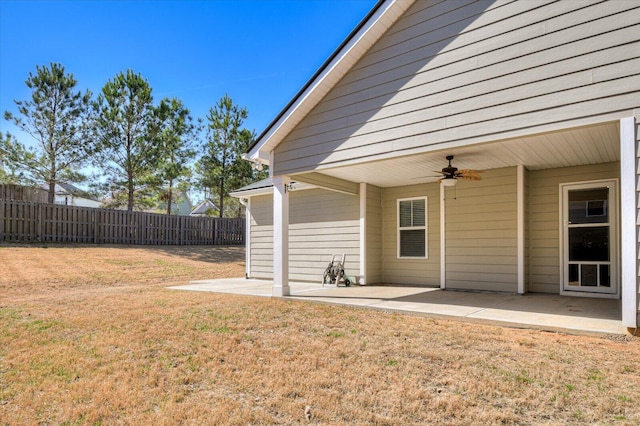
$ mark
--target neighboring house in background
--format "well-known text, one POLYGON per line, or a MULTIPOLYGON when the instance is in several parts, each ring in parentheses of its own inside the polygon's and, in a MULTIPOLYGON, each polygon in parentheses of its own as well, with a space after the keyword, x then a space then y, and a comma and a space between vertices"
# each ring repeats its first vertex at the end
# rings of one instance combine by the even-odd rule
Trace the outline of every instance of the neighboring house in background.
MULTIPOLYGON (((193 206, 189 197, 188 194, 182 192, 178 190, 174 190, 174 196, 172 202, 172 215, 189 216, 193 208, 193 206)), ((167 202, 163 201, 154 212, 157 213, 166 214, 167 208, 167 202)))
POLYGON ((189 214, 191 216, 204 216, 211 215, 212 212, 219 212, 218 208, 210 199, 206 199, 200 203, 193 208, 189 214))
POLYGON ((273 295, 289 295, 289 279, 318 281, 331 255, 346 253, 346 272, 361 284, 387 283, 435 286, 439 288, 517 293, 538 292, 572 296, 620 299, 620 323, 630 328, 638 325, 638 147, 640 114, 640 3, 632 1, 578 2, 382 0, 377 5, 251 146, 246 156, 252 161, 269 165, 271 181, 237 190, 233 195, 247 200, 247 277, 273 279, 273 295), (482 170, 483 181, 438 180, 447 155, 454 155, 453 167, 482 170))
MULTIPOLYGON (((55 204, 64 205, 85 207, 100 208, 102 203, 96 198, 90 194, 71 184, 67 183, 57 183, 55 187, 55 195, 54 202, 55 204)), ((49 188, 48 184, 44 184, 40 187, 48 193, 49 188)))

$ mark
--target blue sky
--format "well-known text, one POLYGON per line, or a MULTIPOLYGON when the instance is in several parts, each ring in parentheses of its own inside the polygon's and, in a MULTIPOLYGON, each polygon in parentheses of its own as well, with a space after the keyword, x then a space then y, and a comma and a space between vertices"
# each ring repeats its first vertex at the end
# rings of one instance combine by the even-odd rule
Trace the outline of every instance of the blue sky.
MULTIPOLYGON (((375 0, 66 0, 0 0, 0 111, 15 111, 14 100, 29 99, 31 91, 23 84, 36 65, 46 65, 52 62, 59 62, 78 79, 78 88, 98 94, 106 82, 120 72, 131 68, 150 82, 156 102, 165 97, 176 97, 182 100, 195 117, 204 117, 219 98, 228 93, 237 105, 247 107, 249 116, 244 125, 260 134, 375 4, 375 0)), ((2 118, 0 124, 0 130, 17 133, 12 125, 2 118)))

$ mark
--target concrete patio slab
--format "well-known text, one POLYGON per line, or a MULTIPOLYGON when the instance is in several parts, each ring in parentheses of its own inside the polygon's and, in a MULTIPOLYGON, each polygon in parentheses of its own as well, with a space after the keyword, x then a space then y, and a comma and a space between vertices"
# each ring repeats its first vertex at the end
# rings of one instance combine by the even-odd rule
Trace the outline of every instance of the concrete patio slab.
MULTIPOLYGON (((436 288, 401 286, 357 286, 347 287, 325 286, 321 284, 290 282, 291 294, 287 299, 291 299, 370 308, 432 316, 452 318, 547 330, 585 333, 626 334, 628 330, 620 324, 620 300, 569 297, 556 295, 540 294, 519 295, 485 292, 444 291, 436 288)), ((189 285, 169 287, 172 289, 224 293, 265 297, 272 297, 272 281, 236 278, 193 281, 189 285)))

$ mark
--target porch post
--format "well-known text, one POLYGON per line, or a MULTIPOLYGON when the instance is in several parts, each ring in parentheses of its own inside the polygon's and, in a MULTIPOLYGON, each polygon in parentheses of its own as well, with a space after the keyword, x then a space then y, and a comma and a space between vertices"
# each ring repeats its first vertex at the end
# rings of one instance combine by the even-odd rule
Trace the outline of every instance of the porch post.
POLYGON ((524 165, 518 165, 517 168, 517 294, 523 294, 526 292, 525 283, 525 180, 524 165))
POLYGON ((638 258, 637 254, 638 232, 638 224, 635 217, 638 212, 637 195, 637 172, 636 168, 637 156, 636 144, 638 143, 635 129, 636 123, 634 117, 620 119, 620 200, 621 206, 620 210, 621 260, 621 288, 622 310, 622 324, 627 327, 637 328, 638 298, 638 258))
POLYGON ((286 176, 278 176, 272 178, 273 186, 273 273, 273 281, 272 296, 277 297, 290 296, 290 290, 288 278, 289 272, 288 244, 289 242, 289 198, 288 187, 290 184, 290 178, 286 176))
POLYGON ((445 256, 446 252, 445 241, 446 232, 445 225, 446 227, 445 208, 445 186, 441 181, 440 186, 440 288, 445 290, 446 286, 446 261, 445 256))
POLYGON ((359 223, 360 227, 360 238, 359 242, 360 246, 359 251, 360 269, 359 274, 360 276, 359 285, 366 285, 366 272, 367 264, 366 260, 367 248, 367 240, 366 236, 367 230, 366 216, 367 210, 367 183, 360 183, 359 193, 360 221, 359 223))

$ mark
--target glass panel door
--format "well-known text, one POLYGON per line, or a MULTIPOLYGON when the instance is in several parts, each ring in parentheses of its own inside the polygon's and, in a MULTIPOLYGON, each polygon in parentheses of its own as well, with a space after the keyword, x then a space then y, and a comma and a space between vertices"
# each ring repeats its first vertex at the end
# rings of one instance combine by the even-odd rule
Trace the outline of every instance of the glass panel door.
POLYGON ((563 185, 563 256, 564 260, 563 289, 566 293, 571 291, 608 294, 615 294, 617 290, 615 275, 616 255, 616 192, 615 180, 606 182, 563 185))

